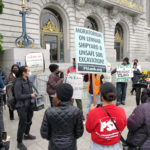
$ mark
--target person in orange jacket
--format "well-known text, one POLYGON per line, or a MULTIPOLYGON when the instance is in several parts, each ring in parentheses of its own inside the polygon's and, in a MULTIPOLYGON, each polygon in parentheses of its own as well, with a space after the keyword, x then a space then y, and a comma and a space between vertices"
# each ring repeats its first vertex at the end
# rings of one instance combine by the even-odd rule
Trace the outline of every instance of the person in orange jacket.
MULTIPOLYGON (((88 92, 89 92, 88 94, 88 98, 87 113, 88 113, 90 109, 90 107, 93 103, 93 87, 92 78, 92 74, 86 74, 84 77, 84 81, 87 82, 89 81, 88 92)), ((96 96, 97 104, 101 104, 102 103, 100 97, 100 87, 102 83, 102 79, 105 77, 101 74, 95 74, 95 80, 96 90, 95 88, 96 92, 96 96)))

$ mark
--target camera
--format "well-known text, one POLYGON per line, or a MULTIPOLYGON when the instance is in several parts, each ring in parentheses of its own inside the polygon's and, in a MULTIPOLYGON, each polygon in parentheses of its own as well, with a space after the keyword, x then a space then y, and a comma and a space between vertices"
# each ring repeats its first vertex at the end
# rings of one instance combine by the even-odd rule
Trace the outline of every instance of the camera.
POLYGON ((57 73, 58 78, 59 77, 60 78, 64 78, 64 73, 60 71, 57 73))

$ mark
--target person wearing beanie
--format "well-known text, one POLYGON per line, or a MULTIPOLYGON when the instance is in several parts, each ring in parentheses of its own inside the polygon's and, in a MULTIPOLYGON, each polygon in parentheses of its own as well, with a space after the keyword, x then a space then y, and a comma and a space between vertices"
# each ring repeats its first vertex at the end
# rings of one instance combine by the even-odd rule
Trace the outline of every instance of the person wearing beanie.
POLYGON ((49 68, 51 72, 50 77, 49 75, 49 79, 47 83, 47 92, 49 96, 50 100, 51 108, 53 105, 52 100, 56 93, 56 89, 58 85, 62 84, 64 80, 64 76, 62 71, 59 70, 59 66, 56 64, 51 64, 49 67, 49 68))
POLYGON ((101 90, 101 94, 100 96, 102 101, 102 105, 100 106, 96 106, 92 105, 91 108, 91 109, 87 115, 86 127, 87 133, 88 131, 91 135, 91 139, 90 150, 122 150, 122 148, 120 142, 120 135, 126 126, 127 123, 126 116, 124 109, 113 104, 113 101, 115 101, 117 96, 117 94, 116 89, 112 83, 106 82, 101 87, 100 92, 101 90), (118 128, 120 132, 120 134, 118 131, 115 126, 111 120, 111 118, 112 118, 118 128), (106 112, 106 110, 110 115, 112 117, 110 118, 106 112))
POLYGON ((50 106, 45 112, 43 120, 40 131, 42 138, 47 139, 49 142, 49 146, 48 150, 77 150, 77 144, 76 146, 77 140, 77 139, 83 135, 84 130, 82 118, 82 115, 79 109, 79 108, 76 107, 71 105, 71 101, 73 94, 73 89, 71 85, 66 83, 62 83, 64 84, 60 84, 56 89, 56 93, 57 105, 51 108, 50 106))
MULTIPOLYGON (((128 85, 127 82, 117 82, 116 86, 117 88, 117 100, 116 105, 118 106, 122 104, 123 105, 125 105, 126 96, 127 86, 128 85)), ((129 62, 129 58, 127 57, 126 56, 123 60, 123 61, 122 65, 126 65, 131 64, 129 62)), ((115 69, 110 73, 113 74, 117 72, 117 69, 115 69)))

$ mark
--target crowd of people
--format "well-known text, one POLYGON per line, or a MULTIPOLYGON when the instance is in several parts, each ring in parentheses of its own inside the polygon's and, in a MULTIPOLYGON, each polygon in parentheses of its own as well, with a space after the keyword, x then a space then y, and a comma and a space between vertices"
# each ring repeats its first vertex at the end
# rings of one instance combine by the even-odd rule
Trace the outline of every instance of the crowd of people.
MULTIPOLYGON (((73 99, 73 87, 69 84, 65 82, 65 76, 67 77, 71 73, 76 73, 76 61, 73 57, 73 65, 67 69, 66 76, 63 71, 60 70, 58 65, 52 64, 48 67, 51 73, 47 82, 47 86, 46 90, 49 97, 51 107, 46 110, 43 119, 40 131, 42 138, 47 139, 49 142, 48 150, 77 150, 77 139, 83 135, 84 131, 84 126, 83 121, 86 120, 85 124, 85 128, 91 135, 90 150, 121 150, 122 148, 120 138, 121 140, 121 134, 127 125, 129 131, 127 137, 126 143, 131 150, 135 150, 138 146, 142 150, 150 150, 150 115, 149 111, 150 99, 150 88, 149 84, 141 93, 141 88, 137 84, 141 77, 141 69, 136 58, 133 63, 133 71, 132 86, 131 95, 135 90, 136 94, 136 103, 138 105, 127 120, 125 110, 118 105, 125 105, 126 101, 127 83, 123 82, 116 83, 116 87, 110 82, 106 82, 105 75, 99 74, 95 74, 95 89, 93 87, 92 74, 82 74, 84 82, 89 82, 88 89, 88 101, 86 113, 86 116, 83 115, 83 105, 81 99, 73 99), (97 105, 93 105, 93 90, 96 90, 96 97, 97 105), (76 101, 77 107, 73 106, 73 101, 76 101), (142 99, 143 104, 140 105, 140 99, 142 99), (115 100, 117 104, 113 104, 115 100)), ((9 110, 10 120, 14 120, 14 110, 17 110, 19 120, 17 133, 17 148, 21 150, 27 150, 27 147, 24 145, 23 140, 35 140, 36 136, 32 135, 30 131, 34 114, 33 103, 36 98, 33 81, 31 78, 31 72, 29 67, 25 66, 18 67, 18 65, 14 64, 8 77, 5 72, 0 69, 0 149, 8 150, 10 145, 8 135, 4 139, 1 133, 6 133, 3 118, 3 105, 6 99, 9 99, 12 103, 7 103, 9 110), (11 85, 12 94, 9 90, 7 85, 11 85), (13 104, 16 107, 12 107, 13 104)), ((123 61, 122 65, 126 65, 130 64, 127 56, 123 61)), ((109 69, 110 74, 116 73, 117 69, 111 70, 110 66, 109 69)))

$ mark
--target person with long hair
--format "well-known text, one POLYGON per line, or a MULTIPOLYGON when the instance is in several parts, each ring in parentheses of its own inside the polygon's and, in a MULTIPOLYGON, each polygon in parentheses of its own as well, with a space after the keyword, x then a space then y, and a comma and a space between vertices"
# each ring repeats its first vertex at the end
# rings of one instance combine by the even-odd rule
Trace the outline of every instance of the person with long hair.
MULTIPOLYGON (((8 78, 10 84, 10 82, 15 82, 16 78, 18 78, 19 74, 19 66, 16 64, 14 64, 13 66, 12 64, 11 71, 8 78)), ((8 106, 9 110, 9 112, 10 120, 14 120, 14 110, 12 110, 10 106, 8 106)))
POLYGON ((105 82, 101 87, 101 92, 100 97, 101 95, 102 105, 100 106, 96 106, 92 105, 91 108, 91 109, 87 115, 86 128, 86 129, 91 135, 92 140, 91 138, 90 150, 122 150, 120 142, 120 137, 121 137, 120 133, 123 131, 126 126, 127 122, 126 119, 126 115, 124 109, 113 104, 113 101, 115 101, 117 96, 116 87, 115 89, 114 85, 108 82, 105 82), (117 127, 117 128, 115 126, 113 122, 115 122, 117 127), (110 115, 109 117, 107 113, 111 114, 110 115), (119 131, 117 130, 118 127, 119 131), (111 115, 111 119, 110 117, 111 115))

